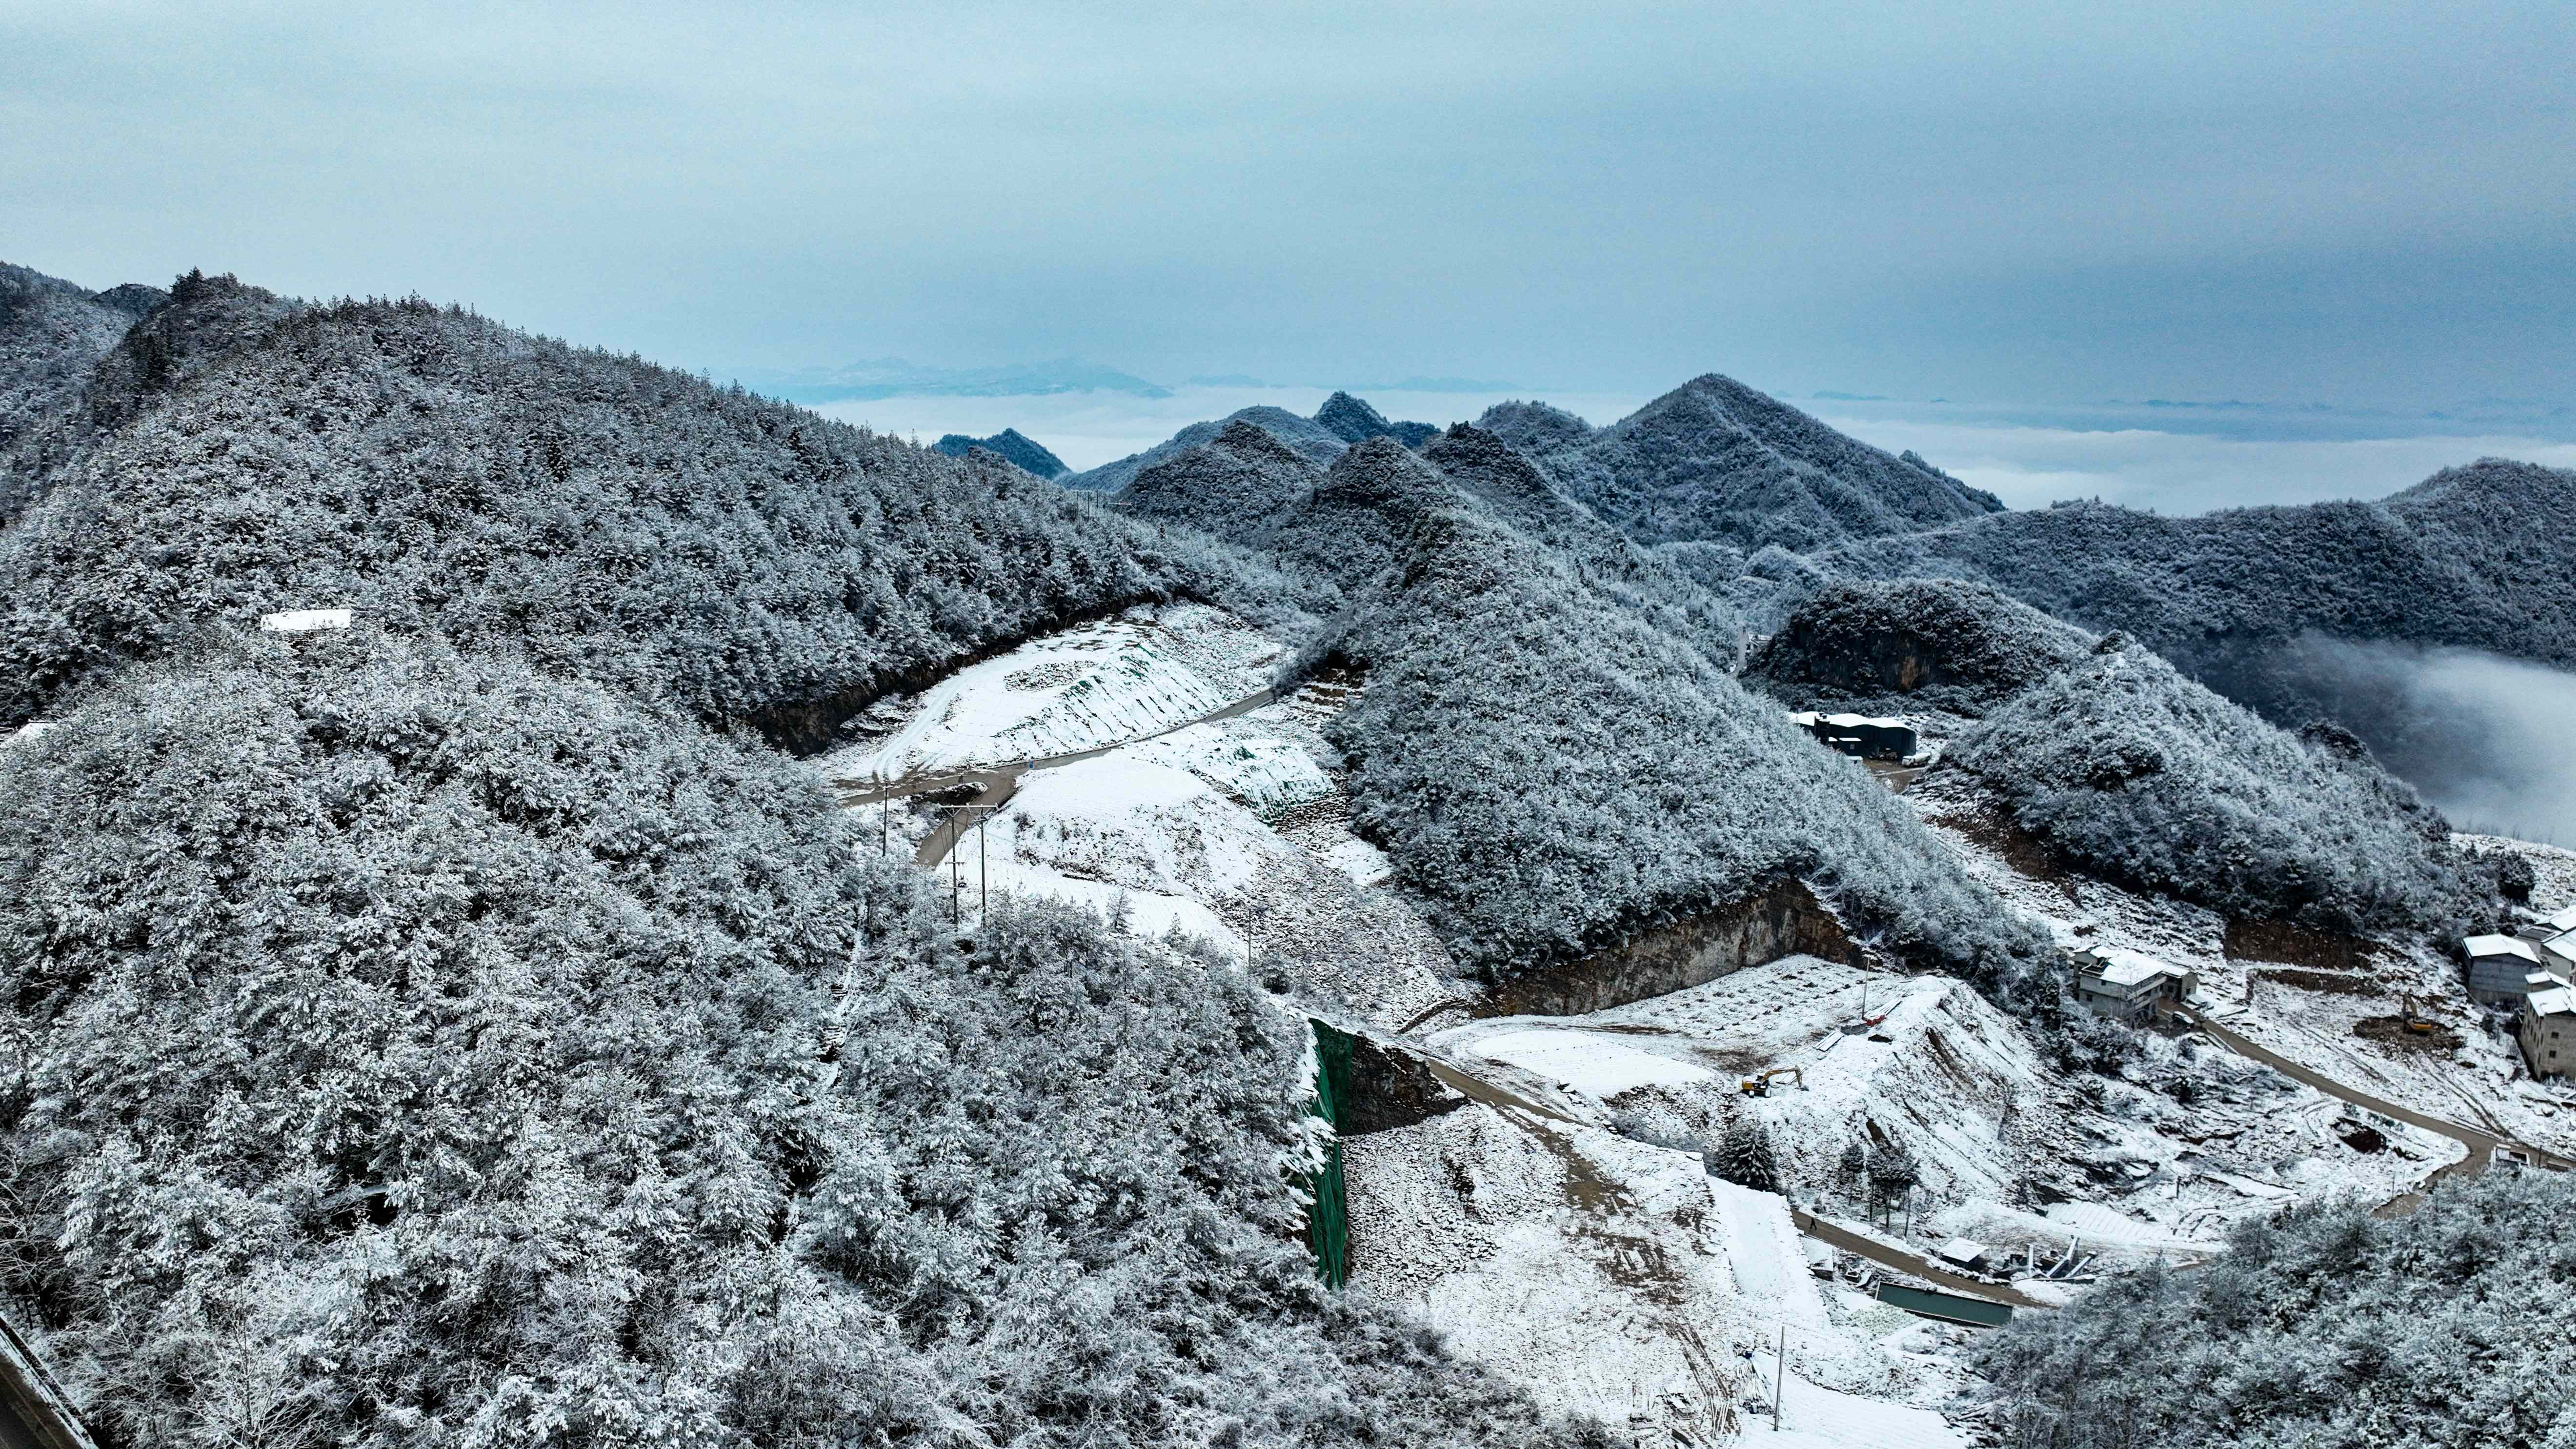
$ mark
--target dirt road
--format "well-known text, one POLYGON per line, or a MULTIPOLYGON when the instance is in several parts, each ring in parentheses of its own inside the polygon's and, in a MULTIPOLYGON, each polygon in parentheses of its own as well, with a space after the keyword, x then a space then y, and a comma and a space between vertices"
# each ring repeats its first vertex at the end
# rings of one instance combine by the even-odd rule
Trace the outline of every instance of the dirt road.
POLYGON ((1793 1207, 1790 1216, 1800 1232, 1856 1256, 1921 1277, 1952 1293, 2028 1308, 2053 1307, 2012 1287, 1966 1278, 1919 1255, 1890 1247, 1820 1219, 1793 1207))
MULTIPOLYGON (((2263 1047, 2199 1014, 2177 1011, 2176 1016, 2228 1050, 2269 1067, 2325 1094, 2461 1143, 2468 1154, 2461 1162, 2438 1169, 2426 1181, 2427 1188, 2449 1175, 2475 1176, 2484 1171, 2498 1147, 2508 1147, 2545 1166, 2568 1166, 2566 1160, 2519 1141, 2427 1114, 2356 1089, 2263 1047)), ((2387 1209, 2409 1210, 2421 1194, 2406 1194, 2386 1205, 2387 1209)))

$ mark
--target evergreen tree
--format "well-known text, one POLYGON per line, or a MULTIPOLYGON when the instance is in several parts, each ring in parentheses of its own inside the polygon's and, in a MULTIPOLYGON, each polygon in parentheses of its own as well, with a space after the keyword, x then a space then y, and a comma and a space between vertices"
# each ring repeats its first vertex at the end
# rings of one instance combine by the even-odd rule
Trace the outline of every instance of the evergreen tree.
POLYGON ((1869 1175, 1872 1194, 1880 1205, 1885 1206, 1901 1200, 1907 1191, 1921 1181, 1920 1167, 1910 1151, 1900 1142, 1891 1142, 1887 1147, 1872 1156, 1869 1163, 1869 1175))
POLYGON ((1745 1118, 1729 1126, 1709 1160, 1709 1171, 1714 1175, 1739 1185, 1765 1192, 1781 1192, 1781 1179, 1776 1157, 1767 1130, 1758 1119, 1745 1118))
POLYGON ((1863 1143, 1857 1136, 1846 1142, 1837 1161, 1835 1182, 1838 1192, 1848 1201, 1858 1201, 1864 1193, 1869 1171, 1869 1155, 1863 1143))

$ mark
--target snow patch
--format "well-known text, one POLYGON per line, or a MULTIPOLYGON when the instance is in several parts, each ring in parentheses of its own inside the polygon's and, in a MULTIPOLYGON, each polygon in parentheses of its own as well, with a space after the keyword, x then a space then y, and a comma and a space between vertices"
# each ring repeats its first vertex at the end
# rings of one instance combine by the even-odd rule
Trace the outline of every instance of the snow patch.
POLYGON ((1186 724, 1261 690, 1284 646, 1216 609, 1194 603, 1133 608, 1117 618, 1090 623, 1030 641, 998 657, 963 669, 925 692, 911 716, 889 738, 832 753, 818 762, 828 778, 893 780, 928 773, 1060 756, 1144 738, 1186 724))
POLYGON ((1653 1085, 1686 1085, 1710 1080, 1715 1075, 1706 1068, 1634 1048, 1614 1036, 1551 1028, 1535 1028, 1478 1036, 1468 1048, 1481 1056, 1511 1063, 1607 1101, 1633 1089, 1653 1085))

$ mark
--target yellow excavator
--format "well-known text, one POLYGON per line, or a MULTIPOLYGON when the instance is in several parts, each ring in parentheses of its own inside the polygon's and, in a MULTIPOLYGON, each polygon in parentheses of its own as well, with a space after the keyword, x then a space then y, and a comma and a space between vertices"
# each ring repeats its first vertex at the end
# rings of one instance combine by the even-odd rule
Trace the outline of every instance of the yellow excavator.
POLYGON ((2410 994, 2400 997, 2404 1007, 2403 1025, 2408 1032, 2418 1034, 2428 1034, 2437 1029, 2437 1023, 2424 1015, 2419 1008, 2417 999, 2410 994))
POLYGON ((1768 1095, 1772 1079, 1787 1075, 1800 1090, 1804 1090, 1803 1068, 1794 1066, 1769 1069, 1755 1076, 1742 1079, 1738 1087, 1743 1095, 1760 1097, 1768 1095))

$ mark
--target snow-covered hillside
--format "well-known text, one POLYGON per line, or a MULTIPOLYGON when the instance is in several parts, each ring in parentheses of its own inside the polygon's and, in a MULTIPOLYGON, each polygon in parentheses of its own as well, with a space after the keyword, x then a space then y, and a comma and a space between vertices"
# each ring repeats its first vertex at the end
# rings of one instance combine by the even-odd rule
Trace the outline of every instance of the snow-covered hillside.
MULTIPOLYGON (((1925 1446, 1963 1444, 1929 1407, 1947 1398, 1957 1371, 1945 1358, 1908 1352, 1918 1320, 1813 1277, 1786 1198, 1710 1178, 1697 1154, 1637 1141, 1607 1126, 1598 1102, 1529 1090, 1512 1066, 1481 1082, 1476 1057, 1424 1047, 1455 1066, 1471 1100, 1440 1116, 1346 1141, 1355 1290, 1394 1299, 1441 1329, 1455 1348, 1523 1383, 1547 1405, 1595 1414, 1647 1445, 1713 1444, 1729 1425, 1762 1436, 1784 1329, 1790 1385, 1791 1423, 1817 1436, 1809 1443, 1863 1446, 1890 1424, 1925 1446)), ((1509 1026, 1485 1039, 1545 1060, 1562 1044, 1509 1026)), ((1584 1069, 1621 1071, 1670 1057, 1605 1053, 1584 1069)))
POLYGON ((1788 1181, 1808 1197, 1827 1188, 1848 1143, 1902 1144, 1924 1168, 1926 1184, 1944 1193, 2002 1197, 2022 1166, 2008 1126, 2013 1114, 2046 1111, 2048 1075, 2018 1027, 1970 989, 1948 978, 1891 976, 1794 955, 1745 969, 1698 987, 1578 1018, 1493 1018, 1444 1031, 1436 1040, 1454 1050, 1513 1063, 1549 1076, 1668 1135, 1711 1141, 1735 1121, 1759 1121, 1769 1131, 1788 1181), (1799 1074, 1776 1076, 1765 1095, 1748 1096, 1738 1082, 1775 1069, 1799 1074))
POLYGON ((1140 739, 1196 720, 1261 690, 1285 646, 1213 607, 1184 603, 1132 608, 1119 616, 1051 634, 950 675, 913 702, 891 734, 835 751, 818 762, 829 779, 886 781, 953 769, 1059 756, 1140 739))
MULTIPOLYGON (((827 776, 938 775, 970 762, 1007 763, 1074 753, 1085 757, 1028 770, 960 840, 942 871, 969 917, 989 898, 1057 898, 1119 915, 1140 934, 1184 933, 1208 939, 1239 961, 1251 961, 1313 1001, 1390 1028, 1463 991, 1444 948, 1403 901, 1379 889, 1385 858, 1348 832, 1349 806, 1320 730, 1356 691, 1351 684, 1313 684, 1286 699, 1228 717, 1189 723, 1259 691, 1282 645, 1216 610, 1178 604, 1052 635, 939 683, 887 740, 817 762, 827 776)), ((944 795, 901 808, 872 803, 861 809, 902 816, 885 834, 910 849, 959 802, 944 795)))
MULTIPOLYGON (((1199 935, 1306 1003, 1384 1032, 1427 1019, 1419 1049, 1444 1061, 1469 1099, 1453 1111, 1346 1140, 1355 1291, 1392 1298, 1553 1407, 1599 1414, 1643 1444, 1714 1444, 1769 1404, 1779 1330, 1789 1334, 1784 1444, 1963 1443, 1936 1412, 1966 1373, 1954 1335, 1811 1273, 1791 1202, 1900 1256, 1957 1235, 1989 1244, 2005 1277, 2051 1303, 2077 1290, 2015 1266, 2083 1254, 2098 1268, 2220 1253, 2230 1224, 2304 1198, 2396 1199, 2460 1156, 2457 1142, 2403 1130, 2362 1148, 2339 1102, 2201 1044, 2150 1035, 2115 1075, 2066 1070, 2018 1022, 1965 983, 1788 956, 1675 993, 1575 1018, 1472 1018, 1479 997, 1407 902, 1381 889, 1386 858, 1356 836, 1327 726, 1362 686, 1345 677, 1222 719, 1191 723, 1260 688, 1283 645, 1210 609, 1178 605, 1065 632, 964 671, 930 690, 876 743, 825 762, 826 770, 900 778, 1071 755, 990 784, 991 815, 944 867, 971 918, 983 897, 1071 899, 1146 933, 1199 935), (1752 1127, 1771 1144, 1785 1197, 1718 1180, 1695 1150, 1752 1127), (1854 1151, 1919 1175, 1907 1209, 1890 1215, 1850 1175, 1854 1151)), ((1905 799, 1974 875, 2060 940, 2142 952, 2198 970, 2261 1039, 2306 1035, 2316 1053, 2412 1102, 2435 1091, 2440 1073, 2400 1071, 2322 1037, 2314 1006, 2274 1002, 2283 986, 2226 953, 2227 923, 2212 912, 2064 873, 2000 825, 1996 806, 1958 771, 1935 770, 1905 799)), ((914 811, 907 843, 989 775, 914 811)), ((2395 954, 2396 979, 2432 983, 2438 962, 2395 954)))

